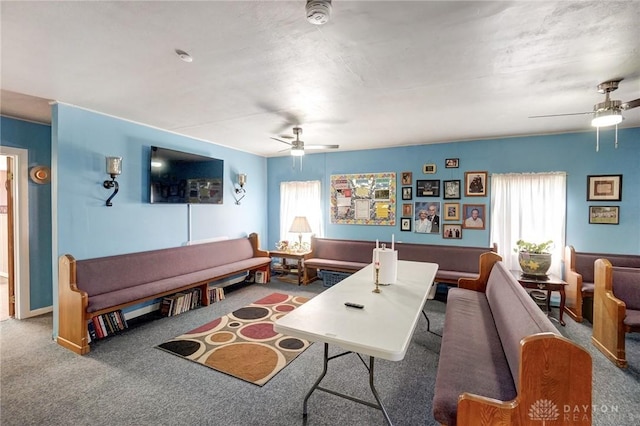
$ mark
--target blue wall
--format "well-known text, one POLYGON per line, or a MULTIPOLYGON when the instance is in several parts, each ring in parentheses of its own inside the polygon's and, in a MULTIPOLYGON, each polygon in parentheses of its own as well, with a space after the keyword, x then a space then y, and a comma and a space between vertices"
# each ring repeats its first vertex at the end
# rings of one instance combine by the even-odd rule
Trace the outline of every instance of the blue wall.
MULTIPOLYGON (((464 230, 462 240, 443 239, 441 235, 400 232, 399 220, 395 226, 378 226, 331 224, 328 215, 330 175, 348 173, 397 172, 397 189, 402 187, 400 179, 401 172, 410 170, 413 174, 414 197, 410 202, 421 201, 459 202, 463 204, 486 204, 489 215, 490 197, 464 197, 464 191, 460 200, 415 197, 415 180, 420 179, 461 180, 464 186, 464 171, 485 171, 496 173, 567 171, 567 243, 575 246, 578 251, 640 254, 640 128, 619 130, 619 147, 615 150, 613 131, 601 131, 600 151, 595 152, 595 130, 583 133, 484 140, 347 152, 338 151, 324 154, 306 154, 301 171, 298 165, 293 169, 290 157, 269 158, 268 162, 269 234, 268 247, 274 247, 279 237, 279 186, 282 181, 321 180, 323 189, 325 237, 389 241, 393 232, 397 241, 450 245, 489 246, 489 226, 484 230, 464 230), (622 202, 586 202, 587 174, 623 174, 622 202), (620 225, 597 225, 588 223, 588 205, 620 205, 620 225), (444 165, 445 158, 460 158, 460 168, 447 170, 444 165), (437 174, 423 175, 423 164, 437 164, 437 174)), ((398 193, 396 216, 401 217, 403 201, 398 193)))
MULTIPOLYGON (((52 261, 51 188, 51 184, 37 184, 29 180, 28 185, 29 220, 29 241, 30 309, 34 310, 51 306, 53 302, 52 285, 52 261)), ((39 124, 4 117, 0 117, 1 146, 24 149, 28 150, 28 168, 40 165, 51 167, 51 126, 39 124)))
POLYGON ((53 132, 53 151, 56 158, 57 218, 58 241, 55 250, 58 255, 69 253, 79 259, 178 246, 189 240, 189 225, 192 229, 192 240, 224 236, 235 238, 256 232, 266 240, 267 218, 262 212, 267 203, 266 190, 266 159, 261 157, 108 116, 65 105, 56 105, 54 109, 53 132), (224 160, 224 203, 220 205, 167 205, 149 203, 149 158, 151 145, 190 152, 224 160), (112 192, 102 187, 102 182, 109 178, 105 170, 105 156, 123 156, 122 174, 116 178, 121 186, 110 207, 105 207, 105 201, 112 192), (248 174, 247 195, 239 206, 234 203, 233 182, 240 171, 248 174))
MULTIPOLYGON (((1 117, 2 145, 29 150, 29 166, 51 165, 54 179, 51 186, 29 183, 31 310, 56 305, 51 292, 57 286, 55 258, 69 252, 79 259, 181 245, 188 239, 189 224, 194 240, 222 236, 236 237, 258 231, 262 248, 273 248, 279 237, 279 186, 282 181, 319 179, 323 186, 323 205, 328 206, 330 174, 394 171, 398 174, 398 189, 401 171, 412 171, 414 184, 416 179, 464 180, 464 170, 486 170, 490 173, 560 171, 568 172, 567 219, 567 242, 582 251, 640 254, 640 128, 620 130, 618 150, 613 148, 613 131, 602 132, 600 152, 595 153, 595 132, 474 141, 373 150, 305 155, 301 171, 298 164, 294 168, 290 157, 265 158, 119 119, 65 105, 53 107, 53 127, 1 117), (148 148, 150 144, 225 159, 225 200, 223 205, 195 205, 190 208, 184 205, 148 205, 147 174, 148 148), (591 174, 623 174, 622 202, 586 202, 586 176, 591 174), (110 192, 101 186, 107 177, 104 164, 106 155, 124 156, 119 192, 110 208, 103 205, 110 192), (620 225, 588 225, 588 205, 620 205, 620 225), (240 206, 233 202, 233 181, 238 172, 248 173, 247 195, 240 206), (460 158, 460 169, 444 169, 444 158, 460 158), (421 167, 427 163, 437 164, 437 174, 424 175, 421 167), (56 225, 52 229, 52 212, 56 225)), ((462 240, 445 240, 441 236, 400 231, 398 226, 331 225, 325 208, 325 228, 327 237, 388 240, 393 232, 398 241, 481 246, 489 244, 489 230, 465 231, 462 240)), ((490 205, 490 197, 463 197, 452 202, 490 205)), ((400 217, 403 200, 399 199, 396 214, 400 217)), ((414 197, 413 201, 435 199, 414 197)))

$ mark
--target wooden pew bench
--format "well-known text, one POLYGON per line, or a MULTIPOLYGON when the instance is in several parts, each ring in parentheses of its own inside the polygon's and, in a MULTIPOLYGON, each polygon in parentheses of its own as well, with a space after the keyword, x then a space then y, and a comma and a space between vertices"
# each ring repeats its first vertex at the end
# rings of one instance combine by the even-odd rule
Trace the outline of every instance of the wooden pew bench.
POLYGON ((59 308, 59 328, 57 340, 58 344, 79 354, 89 353, 88 323, 94 317, 165 296, 197 287, 201 288, 201 305, 209 305, 208 283, 243 273, 259 270, 268 271, 271 261, 268 252, 259 249, 258 235, 253 233, 249 237, 163 249, 82 260, 77 260, 70 254, 62 255, 59 260, 59 281, 58 286, 59 308))
POLYGON ((566 295, 565 310, 575 321, 582 322, 585 315, 588 320, 592 320, 591 306, 593 302, 595 277, 594 272, 594 262, 600 258, 608 259, 613 266, 622 267, 640 268, 640 255, 596 253, 576 252, 573 246, 570 245, 565 247, 564 260, 564 278, 567 283, 565 290, 566 295))
POLYGON ((461 279, 458 287, 449 290, 445 314, 444 326, 432 407, 435 420, 444 425, 539 425, 544 420, 557 420, 559 424, 578 424, 591 425, 592 383, 592 358, 585 349, 563 337, 504 265, 496 253, 486 253, 481 256, 480 276, 476 279, 461 279), (565 418, 565 407, 569 407, 571 415, 576 407, 584 411, 577 421, 573 416, 569 422, 565 418))
MULTIPOLYGON (((457 284, 459 278, 476 278, 479 272, 478 268, 480 255, 485 252, 492 251, 497 252, 497 244, 489 247, 452 246, 409 243, 397 243, 393 246, 398 252, 398 259, 403 260, 429 262, 438 264, 438 271, 435 281, 440 283, 457 284)), ((311 253, 304 262, 305 274, 305 283, 317 279, 317 270, 323 270, 350 273, 356 272, 371 263, 375 242, 371 241, 320 238, 313 236, 311 240, 311 253)), ((390 249, 391 243, 384 243, 390 249)))

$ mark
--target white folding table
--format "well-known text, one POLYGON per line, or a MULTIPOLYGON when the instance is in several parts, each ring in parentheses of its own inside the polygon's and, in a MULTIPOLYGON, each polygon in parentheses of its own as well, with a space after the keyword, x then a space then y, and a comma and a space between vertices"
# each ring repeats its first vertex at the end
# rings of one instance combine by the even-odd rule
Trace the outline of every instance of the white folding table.
POLYGON ((380 287, 381 293, 374 293, 374 270, 371 264, 318 295, 275 322, 275 331, 288 335, 316 342, 324 342, 324 370, 304 399, 303 416, 307 417, 307 402, 312 393, 317 389, 381 410, 388 424, 392 424, 374 386, 374 358, 380 358, 393 361, 399 361, 403 359, 409 346, 412 336, 426 300, 434 297, 436 288, 434 280, 439 265, 432 263, 405 261, 398 261, 396 283, 380 287), (327 371, 328 361, 349 353, 361 354, 370 356, 369 366, 362 360, 369 371, 370 385, 376 404, 319 386, 327 371), (329 358, 328 351, 329 344, 336 345, 347 351, 329 358), (346 301, 363 305, 363 310, 345 306, 346 301))

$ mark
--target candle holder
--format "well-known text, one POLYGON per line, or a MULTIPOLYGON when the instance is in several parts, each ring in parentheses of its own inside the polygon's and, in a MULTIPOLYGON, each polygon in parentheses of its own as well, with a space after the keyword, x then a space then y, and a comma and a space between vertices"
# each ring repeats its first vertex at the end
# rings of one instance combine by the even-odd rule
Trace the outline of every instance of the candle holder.
POLYGON ((379 266, 378 264, 375 270, 375 282, 376 288, 371 292, 377 293, 381 293, 381 291, 379 288, 379 266))

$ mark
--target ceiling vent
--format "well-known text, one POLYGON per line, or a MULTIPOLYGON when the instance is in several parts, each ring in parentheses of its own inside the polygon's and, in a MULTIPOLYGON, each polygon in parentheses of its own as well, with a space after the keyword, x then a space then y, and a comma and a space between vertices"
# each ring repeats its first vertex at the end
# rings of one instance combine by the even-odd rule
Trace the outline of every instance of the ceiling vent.
POLYGON ((306 16, 309 23, 316 25, 323 25, 329 21, 332 7, 331 4, 331 0, 308 0, 306 6, 306 16))

